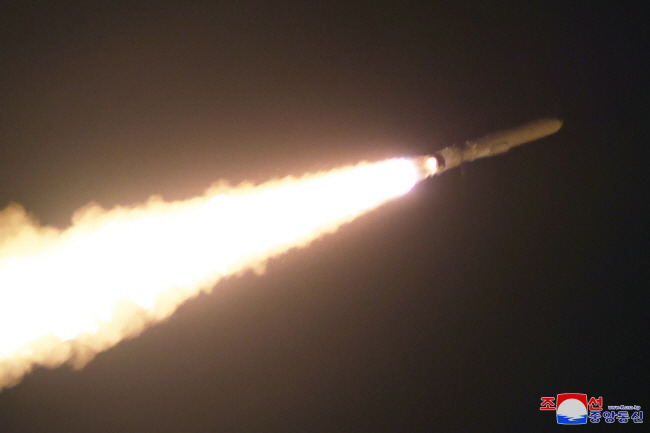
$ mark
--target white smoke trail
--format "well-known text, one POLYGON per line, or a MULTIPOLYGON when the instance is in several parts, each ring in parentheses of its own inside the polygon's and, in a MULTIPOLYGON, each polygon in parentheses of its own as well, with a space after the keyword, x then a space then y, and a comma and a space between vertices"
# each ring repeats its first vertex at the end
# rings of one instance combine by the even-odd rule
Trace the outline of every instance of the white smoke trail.
POLYGON ((375 163, 366 163, 322 173, 273 181, 257 186, 245 185, 234 188, 212 187, 203 196, 183 201, 167 202, 155 197, 143 205, 105 210, 96 205, 86 206, 75 213, 71 227, 63 230, 37 225, 19 205, 11 205, 0 212, 0 389, 15 384, 36 365, 55 367, 67 362, 80 368, 99 352, 139 333, 146 325, 167 318, 185 300, 213 287, 220 278, 250 269, 261 269, 267 260, 292 248, 301 247, 384 202, 408 192, 423 175, 416 162, 408 159, 393 159, 375 163))

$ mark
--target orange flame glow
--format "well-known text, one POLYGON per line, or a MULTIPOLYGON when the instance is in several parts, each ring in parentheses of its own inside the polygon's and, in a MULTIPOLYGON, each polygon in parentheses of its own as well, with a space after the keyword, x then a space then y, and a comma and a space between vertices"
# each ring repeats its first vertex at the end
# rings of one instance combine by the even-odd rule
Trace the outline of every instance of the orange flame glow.
POLYGON ((72 226, 64 230, 40 226, 29 219, 22 207, 13 204, 0 212, 0 389, 15 384, 36 365, 55 367, 67 362, 77 367, 85 365, 95 354, 139 333, 148 324, 162 320, 172 314, 183 301, 213 287, 220 278, 250 269, 260 269, 268 259, 292 248, 301 247, 386 201, 408 192, 422 176, 421 169, 410 159, 392 159, 376 163, 366 163, 300 178, 286 178, 255 186, 241 186, 229 189, 213 187, 202 196, 183 201, 169 202, 154 197, 143 205, 105 210, 95 205, 86 206, 75 213, 72 226))

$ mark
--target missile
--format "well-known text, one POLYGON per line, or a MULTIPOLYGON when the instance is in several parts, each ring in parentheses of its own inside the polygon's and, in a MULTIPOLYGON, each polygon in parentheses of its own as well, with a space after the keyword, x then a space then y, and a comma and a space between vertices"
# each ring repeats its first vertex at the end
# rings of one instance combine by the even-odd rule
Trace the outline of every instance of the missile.
POLYGON ((454 145, 444 148, 433 154, 415 158, 425 178, 426 177, 434 176, 465 163, 482 158, 494 156, 506 152, 512 148, 553 134, 561 128, 563 123, 560 119, 550 118, 536 120, 517 127, 489 134, 479 139, 465 142, 464 144, 454 145))

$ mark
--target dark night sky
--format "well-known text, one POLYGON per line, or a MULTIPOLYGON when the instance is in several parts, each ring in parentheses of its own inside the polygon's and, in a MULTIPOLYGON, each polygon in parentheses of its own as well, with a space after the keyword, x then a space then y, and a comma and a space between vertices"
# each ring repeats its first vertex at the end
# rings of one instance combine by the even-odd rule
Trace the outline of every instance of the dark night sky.
POLYGON ((48 224, 65 228, 74 209, 93 200, 107 207, 140 202, 155 193, 173 200, 195 196, 216 179, 257 181, 379 158, 419 154, 543 116, 559 116, 566 124, 556 136, 421 183, 408 196, 384 206, 309 247, 272 261, 263 277, 250 274, 220 283, 212 293, 186 302, 170 320, 98 356, 83 371, 38 369, 17 386, 0 393, 0 432, 320 431, 333 432, 512 430, 546 431, 555 424, 554 413, 539 412, 540 397, 569 391, 604 397, 605 404, 638 404, 648 410, 648 245, 644 151, 647 147, 648 103, 641 64, 648 51, 642 7, 564 2, 561 6, 475 2, 462 6, 438 6, 424 2, 339 2, 317 6, 312 2, 286 2, 280 7, 264 2, 111 2, 95 7, 89 2, 5 1, 0 8, 0 208, 15 200, 48 224))

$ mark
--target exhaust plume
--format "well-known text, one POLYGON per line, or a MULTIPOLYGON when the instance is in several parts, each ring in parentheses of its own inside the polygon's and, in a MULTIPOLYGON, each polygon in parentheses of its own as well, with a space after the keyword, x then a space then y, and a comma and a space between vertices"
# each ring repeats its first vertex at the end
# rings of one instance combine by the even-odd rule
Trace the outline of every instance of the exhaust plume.
POLYGON ((208 291, 222 278, 250 269, 261 272, 266 261, 293 248, 301 247, 385 202, 408 192, 417 181, 428 174, 413 159, 393 159, 375 163, 367 163, 297 178, 290 177, 255 186, 243 185, 232 188, 212 186, 202 196, 182 201, 166 202, 155 196, 143 205, 106 210, 92 203, 76 211, 70 227, 63 230, 39 225, 21 206, 13 204, 0 211, 0 388, 14 385, 37 365, 53 368, 67 362, 80 369, 99 352, 108 349, 124 339, 136 336, 148 325, 169 317, 181 303, 203 291, 208 291))

